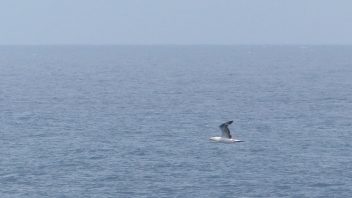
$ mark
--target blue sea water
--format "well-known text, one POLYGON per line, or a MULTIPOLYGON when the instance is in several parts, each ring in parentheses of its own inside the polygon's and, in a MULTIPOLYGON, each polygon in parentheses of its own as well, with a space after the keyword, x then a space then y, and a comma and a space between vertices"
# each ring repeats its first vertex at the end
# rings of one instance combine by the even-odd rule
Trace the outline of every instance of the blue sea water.
POLYGON ((0 197, 204 197, 350 197, 352 193, 352 46, 1 46, 0 51, 0 197), (221 134, 217 126, 227 120, 235 120, 230 128, 235 137, 246 142, 233 144, 218 144, 209 142, 208 137, 221 134))

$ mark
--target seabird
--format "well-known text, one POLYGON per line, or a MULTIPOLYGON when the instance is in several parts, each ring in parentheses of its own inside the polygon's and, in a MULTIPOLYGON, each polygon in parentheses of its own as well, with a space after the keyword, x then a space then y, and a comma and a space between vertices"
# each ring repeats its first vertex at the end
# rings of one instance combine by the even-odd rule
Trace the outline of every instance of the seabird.
POLYGON ((228 126, 233 123, 233 121, 229 121, 227 122, 226 122, 220 125, 219 128, 221 129, 222 133, 221 137, 211 137, 210 140, 217 142, 229 143, 242 142, 243 142, 243 141, 236 139, 232 138, 231 133, 230 135, 230 131, 228 127, 228 126))

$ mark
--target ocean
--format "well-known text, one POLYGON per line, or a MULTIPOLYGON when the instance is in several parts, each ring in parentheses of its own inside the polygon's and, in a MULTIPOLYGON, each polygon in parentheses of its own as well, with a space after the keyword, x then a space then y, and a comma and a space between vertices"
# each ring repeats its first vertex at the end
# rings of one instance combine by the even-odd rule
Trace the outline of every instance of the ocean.
POLYGON ((0 46, 0 197, 61 197, 248 197, 350 197, 352 193, 352 46, 165 46, 0 46), (230 127, 232 136, 245 142, 232 144, 212 143, 208 137, 221 135, 218 125, 229 120, 235 121, 230 127))

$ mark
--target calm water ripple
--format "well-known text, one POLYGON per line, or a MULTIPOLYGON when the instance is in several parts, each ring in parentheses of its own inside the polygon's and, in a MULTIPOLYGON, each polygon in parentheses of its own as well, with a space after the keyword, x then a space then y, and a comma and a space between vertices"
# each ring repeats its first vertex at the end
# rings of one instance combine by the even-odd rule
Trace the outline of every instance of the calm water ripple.
POLYGON ((352 193, 352 173, 351 169, 352 137, 351 133, 352 107, 352 47, 346 46, 146 46, 21 46, 11 47, 1 46, 0 54, 0 197, 320 197, 349 197, 352 193), (219 134, 218 124, 233 119, 235 123, 231 127, 234 135, 245 141, 239 144, 215 144, 208 141, 210 136, 219 134))

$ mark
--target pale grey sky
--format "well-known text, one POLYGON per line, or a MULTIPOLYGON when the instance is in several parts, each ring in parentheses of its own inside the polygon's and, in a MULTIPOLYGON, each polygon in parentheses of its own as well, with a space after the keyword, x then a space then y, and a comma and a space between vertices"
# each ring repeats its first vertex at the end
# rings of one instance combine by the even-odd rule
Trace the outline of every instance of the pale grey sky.
POLYGON ((352 44, 352 0, 347 0, 0 0, 0 44, 352 44))

